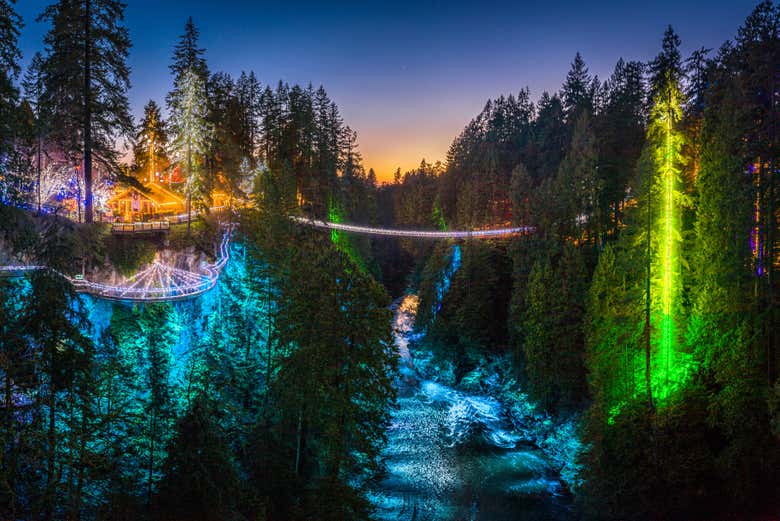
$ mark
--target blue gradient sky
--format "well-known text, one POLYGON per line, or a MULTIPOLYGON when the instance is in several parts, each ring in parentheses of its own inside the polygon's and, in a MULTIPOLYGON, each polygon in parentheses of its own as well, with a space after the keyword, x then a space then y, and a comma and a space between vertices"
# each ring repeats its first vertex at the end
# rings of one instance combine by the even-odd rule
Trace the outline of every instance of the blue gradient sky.
MULTIPOLYGON (((130 95, 134 115, 140 115, 143 104, 152 97, 162 105, 170 84, 168 67, 173 46, 188 15, 194 16, 211 71, 221 70, 234 74, 253 69, 262 82, 274 84, 280 79, 292 83, 324 85, 341 110, 346 122, 358 131, 365 167, 374 167, 382 180, 390 178, 395 168, 410 169, 422 159, 443 159, 451 140, 482 107, 487 98, 529 87, 535 100, 544 90, 557 91, 577 50, 582 53, 592 73, 607 77, 618 58, 646 60, 657 54, 665 25, 672 24, 681 36, 685 53, 701 46, 717 48, 733 35, 757 2, 745 0, 681 0, 585 2, 580 1, 512 2, 409 1, 324 3, 301 0, 296 2, 127 0, 126 21, 134 45, 130 57, 132 89, 130 95)), ((26 61, 40 48, 46 27, 34 21, 50 0, 20 0, 16 6, 27 24, 20 39, 26 61)))

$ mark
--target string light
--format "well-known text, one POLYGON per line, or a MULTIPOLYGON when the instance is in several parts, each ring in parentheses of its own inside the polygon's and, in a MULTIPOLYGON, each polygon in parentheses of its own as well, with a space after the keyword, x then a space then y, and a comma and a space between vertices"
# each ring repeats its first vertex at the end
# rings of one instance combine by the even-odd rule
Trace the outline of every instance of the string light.
MULTIPOLYGON (((68 280, 78 292, 109 300, 138 301, 168 301, 189 298, 203 294, 215 286, 224 267, 229 259, 229 246, 233 225, 226 227, 218 249, 217 259, 213 264, 203 263, 199 272, 188 271, 158 262, 154 262, 119 285, 106 284, 72 277, 55 270, 49 270, 68 280)), ((472 239, 487 238, 534 233, 535 227, 525 226, 488 230, 444 231, 404 230, 360 226, 296 217, 290 217, 295 222, 317 228, 372 235, 424 239, 472 239)), ((0 265, 0 274, 4 273, 13 276, 26 272, 51 269, 44 266, 34 265, 0 265)))
POLYGON ((426 239, 474 239, 527 234, 535 232, 535 227, 529 226, 524 226, 487 230, 464 230, 442 231, 408 230, 368 227, 292 216, 292 220, 300 224, 308 225, 316 228, 371 235, 426 239))
POLYGON ((109 300, 136 301, 152 302, 157 301, 168 301, 189 298, 203 294, 215 286, 223 269, 229 258, 229 245, 233 226, 228 226, 223 234, 218 250, 216 262, 212 264, 206 263, 201 264, 201 272, 192 272, 157 262, 153 263, 119 285, 110 285, 72 277, 44 266, 36 265, 14 265, 0 266, 0 272, 13 276, 32 271, 49 270, 69 281, 78 292, 109 300))

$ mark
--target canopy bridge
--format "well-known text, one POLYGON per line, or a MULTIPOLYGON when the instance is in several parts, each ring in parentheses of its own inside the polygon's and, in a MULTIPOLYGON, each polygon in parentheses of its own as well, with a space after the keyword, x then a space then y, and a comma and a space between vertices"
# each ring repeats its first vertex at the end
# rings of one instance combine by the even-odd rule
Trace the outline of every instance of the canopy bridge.
MULTIPOLYGON (((229 258, 229 245, 234 225, 227 225, 225 229, 218 247, 215 263, 202 263, 199 270, 189 271, 155 261, 147 267, 121 283, 109 284, 92 281, 76 276, 71 276, 41 265, 12 265, 0 266, 0 276, 22 276, 29 272, 43 270, 52 271, 70 282, 77 292, 108 300, 138 302, 156 302, 182 300, 198 296, 212 289, 217 283, 220 275, 229 258)), ((531 234, 535 231, 534 227, 527 226, 493 229, 437 231, 396 229, 372 227, 332 222, 294 216, 290 219, 299 224, 321 229, 376 236, 416 239, 487 239, 531 234)))
POLYGON ((216 284, 223 269, 229 258, 229 245, 233 226, 227 226, 224 231, 217 252, 215 263, 203 263, 198 271, 190 271, 181 269, 155 261, 147 267, 121 283, 115 284, 100 283, 77 277, 73 277, 45 266, 35 265, 12 265, 0 266, 0 276, 20 276, 33 271, 48 270, 62 277, 71 283, 77 292, 108 300, 138 302, 156 302, 182 300, 198 296, 212 289, 216 284))

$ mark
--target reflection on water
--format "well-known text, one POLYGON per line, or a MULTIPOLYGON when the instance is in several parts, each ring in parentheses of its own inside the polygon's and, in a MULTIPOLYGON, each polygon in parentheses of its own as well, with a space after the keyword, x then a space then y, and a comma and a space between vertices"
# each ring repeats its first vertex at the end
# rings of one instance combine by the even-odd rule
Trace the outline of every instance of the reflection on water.
POLYGON ((560 482, 540 450, 524 443, 506 420, 504 406, 493 397, 469 394, 429 380, 420 379, 415 370, 408 344, 416 310, 416 296, 407 296, 397 307, 395 320, 396 342, 401 360, 401 376, 398 386, 399 396, 398 405, 387 433, 388 441, 384 454, 388 474, 371 495, 380 519, 421 520, 474 520, 489 521, 570 519, 569 500, 561 491, 560 482))

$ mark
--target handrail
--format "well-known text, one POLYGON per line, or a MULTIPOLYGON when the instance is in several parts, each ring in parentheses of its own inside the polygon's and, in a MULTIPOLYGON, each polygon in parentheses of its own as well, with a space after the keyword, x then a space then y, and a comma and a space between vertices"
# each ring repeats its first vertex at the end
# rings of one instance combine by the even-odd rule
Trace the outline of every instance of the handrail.
POLYGON ((112 233, 133 233, 155 231, 166 231, 170 230, 170 222, 166 221, 156 221, 152 222, 114 222, 111 229, 112 233))
POLYGON ((534 226, 522 226, 507 228, 480 230, 459 230, 445 231, 411 230, 370 227, 325 221, 295 216, 289 218, 298 223, 322 229, 336 230, 361 234, 407 238, 428 239, 482 239, 505 236, 530 234, 536 231, 534 226))

